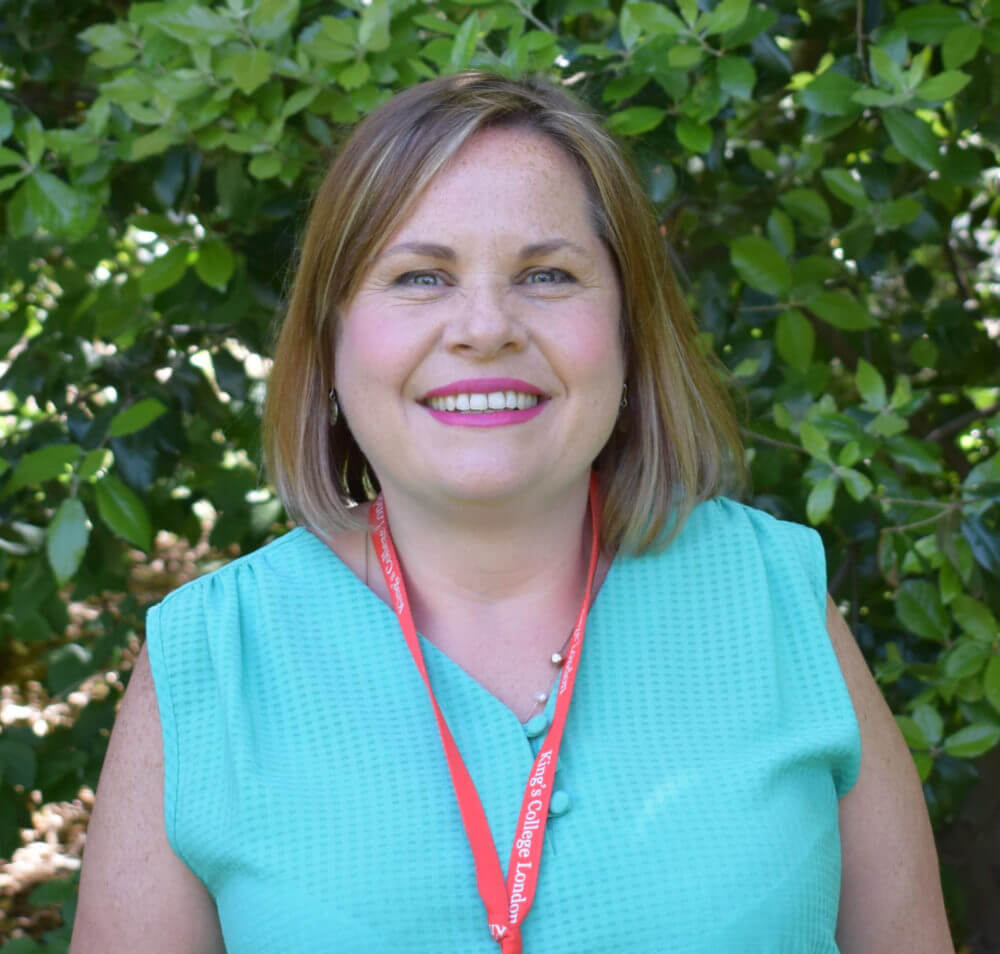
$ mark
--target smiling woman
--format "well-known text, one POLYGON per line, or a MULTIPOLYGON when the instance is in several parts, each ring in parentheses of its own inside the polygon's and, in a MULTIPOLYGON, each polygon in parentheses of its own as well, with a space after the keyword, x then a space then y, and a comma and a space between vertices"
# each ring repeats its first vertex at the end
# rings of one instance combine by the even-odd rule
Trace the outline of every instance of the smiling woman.
POLYGON ((728 403, 671 276, 663 241, 628 162, 594 117, 559 88, 471 72, 428 82, 393 99, 360 124, 331 167, 312 211, 270 381, 264 436, 271 475, 300 528, 175 592, 150 612, 147 642, 112 738, 88 840, 72 954, 325 951, 523 952, 940 954, 950 949, 929 824, 908 751, 851 637, 825 599, 825 562, 818 534, 722 496, 738 488, 741 453, 728 403), (130 917, 145 904, 155 930, 130 917))
MULTIPOLYGON (((269 469, 291 512, 309 526, 328 534, 360 525, 351 502, 366 499, 366 487, 380 488, 383 475, 360 447, 356 428, 364 425, 347 413, 331 431, 313 412, 333 387, 346 405, 352 400, 337 368, 338 336, 351 333, 350 312, 370 305, 377 317, 366 325, 376 346, 391 349, 432 333, 430 317, 460 310, 474 331, 495 312, 510 314, 514 304, 546 313, 546 332, 563 347, 587 344, 585 315, 601 310, 619 338, 622 369, 610 409, 618 408, 624 383, 630 396, 595 463, 602 490, 602 531, 606 547, 646 548, 660 541, 669 513, 676 531, 699 500, 738 486, 743 457, 738 432, 717 373, 697 343, 697 329, 673 280, 662 237, 644 194, 619 147, 588 112, 567 94, 544 83, 514 83, 481 74, 467 74, 421 85, 399 95, 362 123, 335 159, 316 197, 276 357, 264 420, 269 469), (418 329, 409 317, 423 315, 418 329)), ((590 341, 612 359, 614 346, 590 341)), ((590 428, 596 434, 605 423, 595 417, 590 428)), ((518 334, 518 320, 506 330, 518 334)))
POLYGON ((415 499, 441 494, 467 514, 475 502, 496 512, 517 499, 519 508, 544 507, 578 489, 615 427, 624 380, 620 293, 614 258, 591 224, 585 181, 571 159, 547 137, 530 129, 508 126, 483 130, 468 139, 422 192, 362 278, 350 301, 337 311, 333 381, 352 437, 361 447, 395 513, 415 499), (430 398, 454 395, 454 410, 433 408, 430 398))

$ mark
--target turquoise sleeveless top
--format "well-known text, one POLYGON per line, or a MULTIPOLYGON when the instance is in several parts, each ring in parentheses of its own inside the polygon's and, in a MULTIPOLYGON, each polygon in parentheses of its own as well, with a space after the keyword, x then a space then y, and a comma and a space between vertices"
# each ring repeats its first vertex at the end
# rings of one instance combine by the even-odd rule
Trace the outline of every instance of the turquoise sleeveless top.
MULTIPOLYGON (((698 505, 677 538, 660 554, 615 559, 591 610, 557 775, 535 903, 523 925, 525 954, 758 954, 834 953, 841 870, 838 801, 857 780, 861 742, 852 704, 825 628, 825 561, 818 534, 722 497, 698 505)), ((149 612, 147 644, 163 730, 165 826, 170 845, 215 898, 228 954, 497 954, 476 887, 473 864, 427 695, 391 610, 320 540, 302 527, 174 592, 149 612)), ((435 694, 478 789, 503 867, 507 864, 526 778, 555 704, 527 725, 429 642, 422 647, 435 694)))

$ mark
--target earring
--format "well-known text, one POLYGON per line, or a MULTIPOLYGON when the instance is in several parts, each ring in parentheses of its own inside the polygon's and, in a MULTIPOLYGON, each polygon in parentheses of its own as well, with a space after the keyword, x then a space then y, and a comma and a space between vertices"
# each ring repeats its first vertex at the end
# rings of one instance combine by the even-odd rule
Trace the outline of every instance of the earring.
POLYGON ((335 389, 331 388, 328 395, 329 403, 329 422, 331 427, 335 426, 339 418, 340 411, 335 389))
POLYGON ((622 395, 620 404, 620 408, 625 409, 628 405, 627 386, 627 382, 623 384, 622 395))

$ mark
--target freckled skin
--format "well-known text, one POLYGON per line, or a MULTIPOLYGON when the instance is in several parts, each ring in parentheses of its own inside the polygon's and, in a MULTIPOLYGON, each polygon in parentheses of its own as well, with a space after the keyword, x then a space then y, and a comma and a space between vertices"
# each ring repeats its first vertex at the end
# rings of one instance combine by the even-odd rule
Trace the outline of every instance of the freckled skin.
POLYGON ((428 186, 405 223, 390 237, 353 300, 341 311, 334 376, 341 407, 390 500, 400 494, 425 504, 524 498, 525 493, 552 501, 581 481, 615 426, 625 364, 619 334, 621 295, 612 257, 592 227, 584 182, 572 160, 545 136, 521 128, 478 132, 428 186), (420 400, 428 391, 459 379, 508 376, 529 382, 549 396, 543 412, 530 421, 512 426, 483 428, 450 427, 434 419, 420 400), (397 247, 416 243, 448 247, 450 256, 397 247), (525 246, 556 241, 560 247, 522 256, 525 246))

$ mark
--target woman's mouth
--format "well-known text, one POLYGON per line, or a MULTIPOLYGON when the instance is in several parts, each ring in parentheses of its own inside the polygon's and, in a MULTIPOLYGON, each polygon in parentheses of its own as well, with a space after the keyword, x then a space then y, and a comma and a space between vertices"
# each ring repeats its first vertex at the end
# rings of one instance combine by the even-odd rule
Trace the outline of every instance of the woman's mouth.
POLYGON ((431 409, 442 412, 458 412, 464 414, 487 414, 492 412, 526 410, 535 407, 540 401, 539 395, 511 390, 503 391, 486 392, 466 392, 430 397, 425 403, 431 409))

